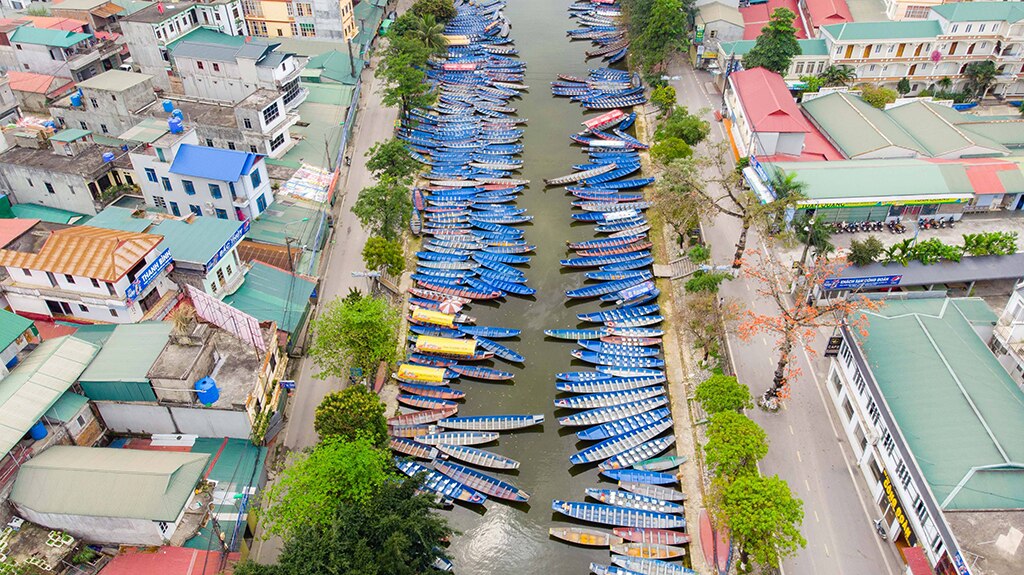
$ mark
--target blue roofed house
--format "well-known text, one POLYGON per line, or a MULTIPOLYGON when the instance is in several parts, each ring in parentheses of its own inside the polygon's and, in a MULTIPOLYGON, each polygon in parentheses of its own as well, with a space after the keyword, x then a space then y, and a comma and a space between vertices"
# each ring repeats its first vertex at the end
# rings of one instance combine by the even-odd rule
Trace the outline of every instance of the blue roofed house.
POLYGON ((261 214, 273 200, 264 155, 249 152, 200 146, 194 129, 179 130, 177 134, 173 129, 146 147, 130 154, 132 164, 147 204, 176 216, 191 214, 228 220, 243 221, 252 219, 261 214))

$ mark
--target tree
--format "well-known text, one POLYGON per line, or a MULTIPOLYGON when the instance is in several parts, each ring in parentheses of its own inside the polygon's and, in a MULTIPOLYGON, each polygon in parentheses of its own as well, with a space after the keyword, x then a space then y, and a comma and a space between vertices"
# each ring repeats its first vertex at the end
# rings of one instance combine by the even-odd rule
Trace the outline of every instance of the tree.
POLYGON ((965 68, 964 73, 968 80, 966 86, 965 91, 978 100, 984 99, 996 77, 999 73, 995 62, 990 60, 970 62, 965 68))
POLYGON ((689 113, 685 107, 676 106, 655 132, 655 140, 660 142, 672 138, 679 138, 689 145, 694 147, 706 138, 710 132, 710 124, 699 117, 689 113))
POLYGON ((702 182, 701 165, 697 159, 689 157, 672 160, 666 165, 663 176, 658 179, 653 189, 652 198, 655 210, 680 236, 684 235, 687 231, 697 226, 702 217, 710 216, 713 212, 707 208, 707 204, 695 189, 702 182))
POLYGON ((874 262, 881 255, 885 248, 881 241, 874 236, 870 236, 863 241, 855 239, 851 241, 850 248, 847 258, 850 263, 855 266, 864 266, 874 262))
POLYGON ((407 32, 407 37, 413 37, 429 50, 428 51, 433 54, 439 54, 444 53, 447 49, 448 43, 444 33, 444 24, 438 21, 433 14, 427 13, 417 19, 413 28, 407 32))
POLYGON ((359 218, 362 225, 370 231, 371 235, 376 235, 391 241, 398 238, 402 229, 408 224, 411 217, 412 204, 409 190, 405 184, 390 177, 385 176, 376 184, 361 190, 356 201, 351 208, 352 212, 359 218))
POLYGON ((676 105, 677 94, 675 88, 671 86, 665 85, 654 89, 651 94, 650 100, 652 104, 658 107, 662 116, 673 111, 676 105))
POLYGON ((684 288, 687 293, 704 292, 717 293, 720 285, 723 281, 733 279, 733 275, 729 273, 717 272, 706 272, 702 270, 697 270, 688 281, 684 284, 684 288))
POLYGON ((862 99, 870 105, 879 109, 885 109, 885 105, 895 102, 898 97, 898 93, 894 90, 869 84, 861 84, 858 87, 862 99))
POLYGON ((702 350, 703 354, 701 361, 706 362, 711 355, 718 355, 720 345, 726 335, 725 328, 726 324, 736 319, 738 306, 733 303, 719 304, 719 295, 705 291, 685 295, 679 312, 680 326, 696 348, 702 350))
POLYGON ((743 64, 745 68, 750 69, 757 67, 762 67, 783 76, 787 73, 793 57, 801 54, 802 51, 796 37, 796 30, 793 24, 796 17, 795 13, 785 8, 777 8, 772 12, 768 24, 762 28, 761 32, 750 51, 743 58, 743 64))
MULTIPOLYGON (((788 273, 781 263, 756 251, 754 265, 745 266, 744 270, 748 277, 757 281, 756 294, 772 303, 772 313, 760 313, 748 308, 745 319, 737 326, 738 336, 747 342, 758 333, 775 336, 779 357, 771 384, 761 397, 760 404, 768 409, 777 409, 780 401, 788 397, 790 392, 789 382, 799 374, 799 368, 794 364, 796 344, 801 343, 808 354, 816 352, 810 344, 815 340, 818 328, 826 327, 838 328, 854 310, 878 310, 880 302, 866 298, 863 294, 851 293, 844 298, 830 298, 819 304, 815 303, 813 293, 821 291, 825 281, 840 276, 849 265, 845 260, 828 261, 823 257, 815 258, 810 266, 804 266, 796 280, 796 289, 791 301, 788 290, 781 283, 788 273)), ((858 323, 849 325, 867 335, 862 325, 858 323)))
POLYGON ((799 263, 801 267, 805 265, 810 248, 813 247, 816 255, 827 255, 836 249, 830 241, 832 230, 831 225, 821 217, 815 218, 809 215, 805 215, 793 223, 793 229, 798 240, 803 244, 804 248, 799 263))
POLYGON ((697 386, 695 390, 695 397, 707 413, 712 415, 718 413, 728 411, 738 412, 753 407, 749 390, 745 385, 740 384, 735 376, 727 376, 721 373, 712 375, 697 386))
POLYGON ((372 500, 379 488, 387 481, 393 480, 393 467, 389 453, 374 446, 370 439, 362 437, 349 441, 334 437, 326 437, 309 452, 294 456, 275 482, 268 484, 264 491, 260 514, 267 533, 291 539, 311 527, 325 527, 330 525, 333 511, 339 504, 362 505, 372 500))
POLYGON ((434 512, 435 506, 431 495, 418 493, 420 478, 386 482, 364 503, 357 505, 342 503, 324 513, 323 521, 303 526, 287 539, 277 564, 263 567, 250 562, 238 565, 235 575, 432 575, 441 573, 431 565, 439 557, 443 557, 443 544, 453 533, 444 516, 434 512))
POLYGON ((835 87, 848 86, 856 80, 856 74, 855 70, 852 66, 844 65, 830 65, 821 72, 817 77, 823 81, 825 87, 835 87))
POLYGON ((802 91, 805 93, 814 93, 820 91, 825 85, 825 80, 824 80, 818 76, 810 75, 800 76, 800 81, 804 83, 805 87, 802 91))
POLYGON ((391 37, 387 47, 375 73, 385 84, 381 101, 387 106, 400 105, 402 111, 428 106, 433 103, 434 97, 426 80, 426 75, 423 70, 429 57, 429 50, 417 40, 408 36, 412 33, 407 31, 405 35, 391 37))
POLYGON ((366 154, 367 159, 366 166, 377 179, 388 177, 398 181, 403 181, 418 171, 420 164, 410 155, 405 143, 395 137, 389 140, 375 143, 366 154))
POLYGON ((704 447, 707 464, 716 477, 731 481, 743 475, 757 474, 757 462, 767 454, 768 449, 767 436, 763 429, 747 417, 735 411, 726 410, 715 413, 710 416, 706 432, 708 440, 704 447))
POLYGON ((669 54, 683 45, 686 37, 687 21, 687 15, 681 0, 652 0, 649 4, 649 11, 636 38, 631 44, 631 49, 637 56, 642 66, 646 69, 650 70, 663 63, 669 54))
POLYGON ((908 78, 904 77, 899 80, 896 87, 897 92, 903 97, 911 91, 911 86, 910 82, 908 78))
POLYGON ((444 23, 455 17, 456 11, 454 4, 452 0, 417 0, 410 9, 411 13, 419 17, 430 15, 434 17, 438 22, 444 23))
POLYGON ((384 413, 385 407, 378 396, 361 385, 352 385, 340 391, 327 394, 315 410, 314 429, 321 438, 336 437, 350 442, 359 437, 364 437, 380 448, 384 448, 388 445, 387 425, 384 413))
POLYGON ((941 77, 937 82, 937 84, 942 90, 947 91, 951 89, 953 85, 953 80, 949 77, 941 77))
POLYGON ((405 262, 404 253, 401 241, 397 239, 389 240, 379 236, 372 236, 367 239, 362 251, 363 260, 369 270, 378 271, 382 270, 391 275, 398 275, 404 270, 405 262))
POLYGON ((358 367, 368 372, 374 369, 380 361, 393 362, 397 356, 399 313, 382 298, 365 296, 349 301, 335 299, 330 302, 319 316, 312 321, 313 342, 307 353, 321 371, 316 376, 320 378, 347 376, 347 367, 358 367))
POLYGON ((739 477, 722 488, 720 509, 723 520, 728 524, 731 537, 740 550, 741 562, 745 564, 751 559, 762 566, 776 567, 782 559, 792 556, 798 549, 806 546, 806 541, 799 530, 804 514, 802 501, 792 495, 787 483, 777 476, 767 477, 752 474, 739 477))
POLYGON ((674 137, 669 137, 655 143, 650 150, 651 156, 657 161, 663 164, 667 164, 674 160, 691 157, 693 152, 691 147, 687 142, 680 138, 674 137))

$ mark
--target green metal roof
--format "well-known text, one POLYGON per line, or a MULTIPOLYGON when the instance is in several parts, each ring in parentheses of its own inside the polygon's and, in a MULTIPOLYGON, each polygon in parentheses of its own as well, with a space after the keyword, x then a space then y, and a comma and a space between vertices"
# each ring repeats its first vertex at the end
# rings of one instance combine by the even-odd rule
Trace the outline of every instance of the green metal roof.
POLYGON ((849 93, 837 92, 802 103, 803 109, 845 156, 852 159, 867 154, 888 148, 900 148, 922 153, 927 151, 898 124, 884 112, 868 104, 858 97, 849 93))
POLYGON ((963 120, 956 122, 958 127, 964 130, 991 140, 1009 148, 1024 148, 1024 119, 1020 118, 1012 119, 991 119, 983 117, 967 115, 961 115, 963 120))
POLYGON ((228 241, 241 226, 240 222, 208 217, 196 217, 190 222, 166 219, 157 222, 147 233, 164 236, 163 245, 169 249, 174 260, 202 264, 206 264, 228 241))
POLYGON ((941 32, 940 24, 933 20, 906 21, 880 22, 852 22, 822 26, 821 30, 837 41, 850 41, 896 39, 932 38, 938 36, 941 32))
POLYGON ((16 204, 11 207, 15 217, 30 219, 38 219, 46 222, 66 224, 83 224, 89 220, 89 216, 70 211, 37 204, 16 204))
POLYGON ((67 390, 44 414, 46 418, 59 421, 66 423, 71 421, 89 401, 87 397, 67 390))
POLYGON ((1007 155, 1011 152, 1005 147, 983 136, 966 132, 955 125, 944 111, 958 112, 948 107, 922 101, 894 107, 883 112, 919 143, 931 157, 935 157, 956 152, 971 156, 998 156, 1007 155))
POLYGON ((866 312, 868 337, 858 336, 873 375, 916 461, 941 507, 948 510, 1024 509, 1024 409, 1024 395, 971 325, 995 325, 996 315, 983 312, 981 299, 936 299, 890 300, 877 312, 866 312))
POLYGON ((96 344, 101 347, 110 338, 118 324, 75 324, 57 321, 57 325, 61 325, 75 328, 74 337, 81 340, 96 344))
POLYGON ((64 446, 54 446, 22 464, 10 496, 17 505, 42 513, 57 513, 61 515, 142 519, 156 521, 175 521, 189 499, 206 466, 209 455, 200 453, 64 446))
POLYGON ((27 25, 18 27, 10 37, 11 43, 29 44, 69 48, 79 43, 92 38, 92 34, 55 29, 38 28, 27 25))
POLYGON ((1015 2, 996 1, 990 2, 966 2, 960 2, 940 5, 932 7, 932 11, 951 22, 990 21, 1006 21, 1012 23, 1024 20, 1024 6, 1019 1, 1015 2))
MULTIPOLYGON (((314 249, 319 222, 321 217, 319 210, 282 195, 275 198, 274 202, 257 218, 252 221, 250 229, 246 239, 279 246, 286 246, 285 238, 289 237, 296 238, 292 245, 306 245, 308 250, 314 249)), ((322 140, 319 151, 323 152, 322 140)), ((310 158, 306 158, 306 163, 311 163, 310 158)))
POLYGON ((0 309, 0 351, 4 350, 22 335, 25 331, 33 328, 33 324, 32 320, 26 318, 6 310, 7 309, 0 309))
POLYGON ((974 190, 967 176, 963 165, 954 163, 937 163, 920 159, 884 159, 835 162, 784 162, 767 164, 773 168, 781 170, 784 174, 795 173, 798 180, 806 185, 807 204, 825 204, 845 201, 866 202, 876 202, 880 205, 910 201, 925 200, 958 199, 964 202, 974 197, 974 190))
POLYGON ((153 222, 145 217, 140 218, 132 217, 134 210, 114 206, 110 206, 101 211, 90 220, 90 226, 103 228, 141 233, 147 230, 153 222))
POLYGON ((320 70, 319 78, 328 78, 334 81, 354 86, 364 65, 363 59, 353 57, 351 61, 347 53, 336 50, 332 50, 309 58, 306 65, 305 70, 320 70), (355 73, 353 75, 353 63, 355 73))
POLYGON ((119 136, 120 139, 135 142, 150 144, 154 142, 169 132, 168 121, 154 118, 146 118, 127 130, 119 136))
POLYGON ((184 35, 176 39, 167 45, 168 52, 173 52, 174 47, 183 41, 209 43, 232 47, 237 47, 242 46, 245 42, 245 36, 234 36, 223 33, 216 29, 204 27, 199 27, 184 35))
POLYGON ((255 261, 246 275, 244 283, 232 294, 225 296, 223 302, 262 321, 275 321, 279 330, 292 333, 298 328, 309 304, 309 297, 316 286, 315 282, 268 265, 255 261))
MULTIPOLYGON (((797 41, 801 49, 801 54, 805 56, 828 56, 828 50, 824 39, 819 38, 815 39, 800 39, 797 41)), ((739 40, 741 41, 725 42, 720 44, 720 48, 724 54, 729 55, 742 56, 749 52, 755 44, 755 40, 739 40)))
POLYGON ((167 343, 172 327, 171 322, 145 322, 137 324, 122 324, 117 326, 112 334, 103 345, 102 349, 79 379, 84 382, 148 382, 148 372, 167 343))
POLYGON ((62 142, 72 142, 91 134, 92 132, 88 130, 70 128, 58 132, 49 138, 51 141, 62 142))
MULTIPOLYGON (((327 170, 334 161, 341 143, 341 138, 348 105, 351 101, 353 87, 344 85, 318 84, 303 82, 302 86, 309 90, 309 97, 296 109, 306 126, 295 125, 291 129, 292 133, 302 138, 296 138, 296 144, 277 160, 267 159, 268 164, 282 165, 297 169, 304 163, 327 170)), ((256 227, 257 221, 252 226, 256 227)))
POLYGON ((99 350, 99 346, 68 336, 44 341, 23 361, 14 368, 0 383, 0 453, 7 454, 43 415, 74 383, 99 350))

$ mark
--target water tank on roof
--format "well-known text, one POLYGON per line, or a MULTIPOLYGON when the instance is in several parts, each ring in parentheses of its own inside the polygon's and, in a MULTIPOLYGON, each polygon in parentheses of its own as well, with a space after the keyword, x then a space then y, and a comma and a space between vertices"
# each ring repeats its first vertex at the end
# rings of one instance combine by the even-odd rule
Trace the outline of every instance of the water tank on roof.
POLYGON ((203 404, 208 406, 213 404, 220 398, 219 390, 214 381, 211 377, 204 377, 195 383, 194 387, 198 400, 203 404))
POLYGON ((174 105, 172 101, 170 100, 166 100, 166 99, 162 101, 162 107, 165 112, 170 113, 174 109, 174 105))
POLYGON ((44 423, 40 420, 30 428, 30 435, 32 439, 38 441, 43 439, 48 435, 48 431, 45 426, 44 423))
POLYGON ((76 107, 80 107, 82 104, 82 95, 77 92, 71 95, 70 100, 72 106, 76 107))
POLYGON ((171 114, 174 117, 179 119, 183 119, 183 112, 179 109, 174 109, 171 114))
POLYGON ((179 118, 173 117, 168 120, 168 125, 169 131, 173 134, 178 134, 183 132, 183 127, 182 120, 179 118))
POLYGON ((111 152, 105 152, 102 156, 102 158, 105 163, 109 163, 115 160, 115 156, 116 155, 111 152))

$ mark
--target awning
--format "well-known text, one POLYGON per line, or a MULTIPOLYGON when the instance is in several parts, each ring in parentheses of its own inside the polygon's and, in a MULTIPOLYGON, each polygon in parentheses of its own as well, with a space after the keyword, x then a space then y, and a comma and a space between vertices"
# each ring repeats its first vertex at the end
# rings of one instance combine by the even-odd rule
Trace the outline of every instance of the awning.
POLYGON ((414 321, 445 327, 453 328, 454 316, 435 311, 414 307, 412 317, 414 321))
POLYGON ((774 201, 774 197, 767 186, 765 185, 757 174, 753 167, 749 166, 744 168, 742 172, 744 179, 755 193, 762 203, 766 204, 774 201))
POLYGON ((475 340, 469 339, 458 339, 428 336, 418 336, 416 343, 416 347, 417 351, 430 353, 432 352, 448 354, 469 356, 474 354, 476 349, 476 344, 475 340))
POLYGON ((398 376, 403 379, 428 383, 441 383, 444 379, 445 369, 426 366, 407 364, 403 364, 399 367, 398 376))

